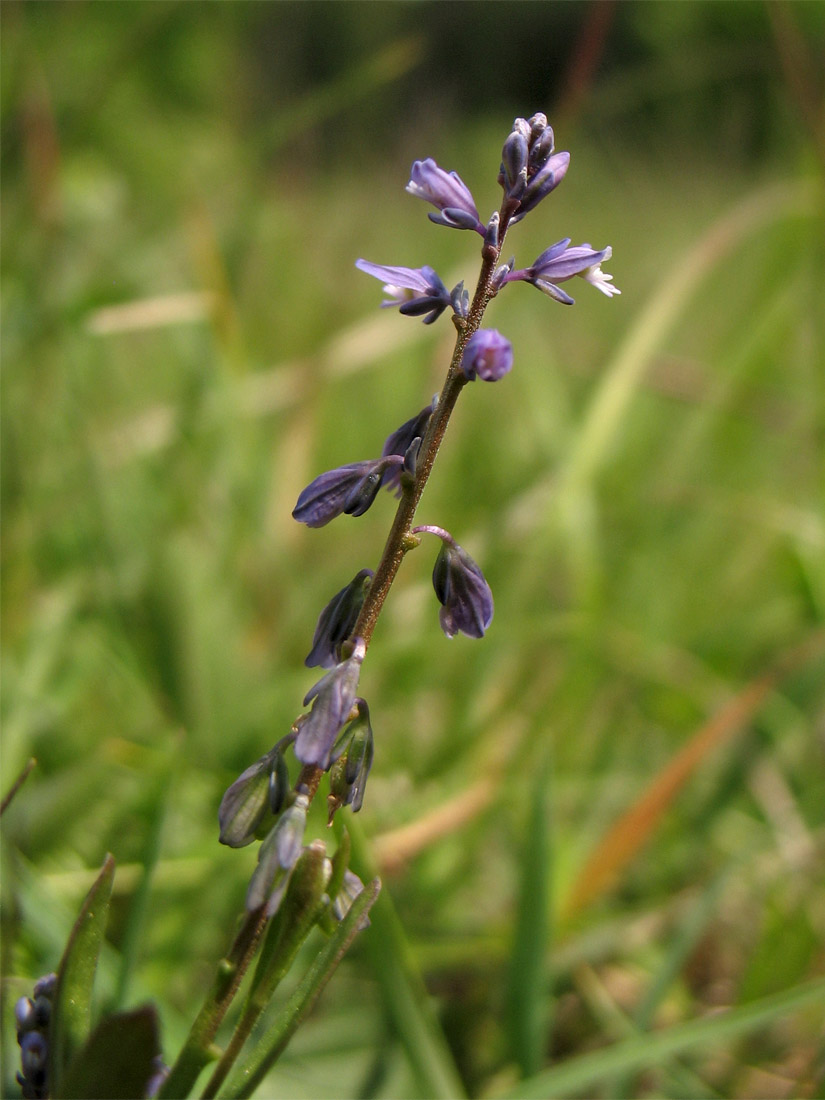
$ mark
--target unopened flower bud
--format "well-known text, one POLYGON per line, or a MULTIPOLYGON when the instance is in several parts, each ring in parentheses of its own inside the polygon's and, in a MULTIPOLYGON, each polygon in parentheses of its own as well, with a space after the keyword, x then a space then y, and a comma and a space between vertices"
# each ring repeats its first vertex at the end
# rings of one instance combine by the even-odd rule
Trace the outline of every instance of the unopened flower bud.
MULTIPOLYGON (((287 767, 277 746, 244 771, 225 792, 219 808, 220 842, 234 848, 239 848, 251 843, 266 815, 278 812, 272 809, 271 795, 272 775, 276 775, 276 785, 283 785, 283 770, 287 767)), ((289 779, 287 771, 286 784, 288 788, 289 779)))
POLYGON ((350 582, 333 597, 321 613, 314 633, 312 650, 304 661, 307 667, 333 668, 341 659, 340 646, 350 637, 362 607, 374 572, 368 569, 362 569, 350 582))
POLYGON ((305 706, 314 700, 312 710, 302 723, 295 744, 295 754, 302 764, 312 764, 325 770, 329 767, 331 751, 339 732, 347 721, 356 697, 360 669, 366 650, 363 639, 357 638, 351 656, 337 665, 310 689, 304 700, 305 706))
POLYGON ((514 130, 508 137, 503 146, 501 172, 499 181, 509 199, 519 199, 526 185, 527 177, 528 143, 524 136, 518 130, 514 130))
POLYGON ((366 512, 374 501, 382 482, 383 475, 391 467, 403 464, 403 456, 388 456, 380 459, 349 464, 321 474, 301 492, 292 514, 294 518, 312 528, 322 527, 341 514, 359 516, 366 512))
POLYGON ((301 852, 306 823, 309 800, 305 794, 299 794, 292 805, 283 813, 261 845, 258 855, 258 863, 250 881, 246 899, 246 908, 251 911, 267 902, 267 915, 271 916, 277 909, 287 885, 289 875, 301 852))
POLYGON ((33 1001, 28 996, 23 996, 16 1001, 14 1012, 17 1031, 21 1033, 34 1029, 36 1024, 33 1001))
POLYGON ((511 370, 513 362, 513 352, 511 343, 496 330, 488 329, 480 329, 470 337, 465 348, 461 364, 461 371, 468 380, 472 381, 477 377, 484 381, 497 381, 511 370))
POLYGON ((433 222, 457 229, 474 229, 483 234, 483 228, 480 223, 477 209, 471 193, 456 172, 448 172, 440 168, 432 158, 428 158, 423 161, 415 161, 412 167, 410 180, 406 188, 409 193, 431 203, 439 209, 440 213, 427 215, 433 222))
MULTIPOLYGON (((393 455, 406 456, 410 446, 416 438, 423 438, 428 423, 437 402, 437 396, 432 402, 413 417, 408 420, 386 438, 382 451, 382 457, 393 455)), ((398 492, 400 488, 400 480, 401 468, 395 466, 384 472, 382 486, 391 492, 398 492)))
POLYGON ((332 873, 332 865, 326 853, 326 848, 323 841, 316 840, 304 848, 294 867, 282 902, 283 916, 287 926, 306 922, 318 913, 332 873))
POLYGON ((57 973, 50 973, 40 978, 35 984, 33 991, 33 995, 35 999, 41 996, 53 1001, 57 985, 57 973))
MULTIPOLYGON (((363 890, 364 886, 359 877, 348 868, 344 873, 343 883, 334 900, 333 911, 339 921, 345 917, 353 903, 363 890)), ((358 930, 363 930, 370 925, 369 918, 365 915, 358 924, 358 930)))
POLYGON ((366 784, 374 757, 374 742, 368 705, 362 698, 357 703, 358 715, 349 725, 342 735, 340 741, 339 757, 330 772, 330 820, 340 805, 351 805, 353 812, 358 812, 362 806, 366 784))

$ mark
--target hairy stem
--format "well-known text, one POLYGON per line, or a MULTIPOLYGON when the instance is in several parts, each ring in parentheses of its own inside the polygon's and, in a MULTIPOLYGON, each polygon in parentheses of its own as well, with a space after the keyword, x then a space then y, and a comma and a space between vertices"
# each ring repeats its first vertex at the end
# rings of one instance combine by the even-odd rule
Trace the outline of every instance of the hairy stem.
POLYGON ((487 306, 495 295, 492 280, 504 241, 507 211, 503 208, 499 243, 495 248, 485 245, 482 251, 482 264, 476 289, 466 320, 456 320, 458 332, 448 372, 436 407, 430 419, 418 453, 414 480, 404 488, 384 550, 353 632, 353 637, 362 637, 368 647, 381 610, 406 552, 418 543, 410 528, 460 393, 467 380, 461 373, 460 366, 467 342, 480 326, 487 306))
POLYGON ((225 957, 219 962, 212 986, 171 1071, 158 1096, 164 1100, 187 1096, 202 1070, 214 1057, 212 1041, 238 988, 257 947, 266 922, 265 909, 262 907, 245 915, 242 925, 225 957))

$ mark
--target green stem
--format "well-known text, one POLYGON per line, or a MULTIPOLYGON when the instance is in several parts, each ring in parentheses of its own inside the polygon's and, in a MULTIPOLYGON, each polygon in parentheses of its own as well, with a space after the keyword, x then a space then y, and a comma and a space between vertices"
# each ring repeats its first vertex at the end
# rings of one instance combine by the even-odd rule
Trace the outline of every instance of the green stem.
POLYGON ((218 965, 212 986, 169 1075, 159 1093, 159 1100, 174 1100, 188 1095, 204 1067, 214 1058, 212 1042, 234 996, 256 949, 267 920, 263 907, 245 915, 242 925, 230 949, 218 965))
POLYGON ((329 873, 325 871, 326 857, 324 847, 317 842, 307 852, 293 874, 288 891, 274 921, 270 924, 244 1010, 232 1036, 202 1095, 203 1100, 214 1098, 241 1051, 256 1022, 269 1003, 280 983, 291 967, 300 948, 315 925, 324 906, 323 893, 329 879, 329 873))
POLYGON ((251 1060, 234 1074, 225 1095, 241 1098, 250 1097, 285 1048, 294 1033, 309 1013, 357 934, 362 920, 370 910, 380 890, 380 882, 376 879, 365 886, 334 933, 321 950, 265 1038, 257 1045, 251 1060))

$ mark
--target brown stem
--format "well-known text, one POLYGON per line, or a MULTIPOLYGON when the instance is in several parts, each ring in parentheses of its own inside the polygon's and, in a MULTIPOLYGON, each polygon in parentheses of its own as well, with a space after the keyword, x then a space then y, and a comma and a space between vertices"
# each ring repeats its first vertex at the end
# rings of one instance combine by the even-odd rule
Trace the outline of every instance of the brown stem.
POLYGON ((354 629, 353 636, 363 638, 367 648, 379 615, 406 552, 418 543, 410 531, 416 511, 460 393, 467 381, 459 369, 468 339, 479 329, 485 311, 495 292, 492 287, 492 278, 501 253, 509 211, 502 207, 502 228, 498 248, 483 247, 482 265, 475 293, 465 321, 457 321, 457 337, 449 368, 437 405, 430 419, 417 456, 414 481, 404 488, 385 547, 354 629))
MULTIPOLYGON (((500 212, 501 226, 498 246, 494 248, 485 243, 482 252, 482 264, 475 292, 466 319, 455 318, 457 337, 446 378, 439 399, 419 448, 413 482, 403 487, 402 494, 384 549, 351 637, 361 637, 368 648, 381 610, 406 552, 419 543, 411 531, 415 514, 459 395, 467 380, 460 372, 460 365, 467 342, 480 326, 485 311, 496 292, 492 286, 492 280, 500 257, 508 222, 517 206, 505 199, 500 212)), ((295 787, 308 793, 311 802, 316 793, 324 771, 312 765, 306 765, 301 772, 295 787)))

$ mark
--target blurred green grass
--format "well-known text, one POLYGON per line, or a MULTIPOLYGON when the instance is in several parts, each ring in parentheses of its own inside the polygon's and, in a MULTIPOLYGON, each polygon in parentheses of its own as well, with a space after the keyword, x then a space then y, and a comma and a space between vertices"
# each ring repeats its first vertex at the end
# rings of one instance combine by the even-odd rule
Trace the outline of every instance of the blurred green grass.
MULTIPOLYGON (((448 527, 482 564, 496 597, 496 621, 482 644, 440 636, 425 554, 410 555, 376 632, 361 682, 376 721, 377 759, 360 825, 383 860, 399 926, 377 916, 372 943, 359 944, 271 1079, 267 1096, 421 1096, 410 1011, 422 975, 451 1052, 432 1045, 432 1089, 452 1058, 470 1095, 501 1093, 540 1065, 570 1072, 558 1095, 811 1095, 823 1052, 816 1005, 793 1006, 794 989, 823 972, 823 657, 814 644, 746 715, 715 738, 607 883, 576 909, 569 904, 602 840, 727 703, 821 631, 825 598, 822 167, 776 58, 776 29, 760 4, 620 5, 606 36, 603 71, 575 98, 575 67, 560 66, 544 102, 516 100, 525 87, 499 69, 483 90, 467 58, 474 37, 484 61, 526 52, 544 65, 539 36, 524 37, 539 5, 489 5, 449 69, 441 56, 447 11, 481 13, 478 5, 3 5, 3 791, 31 754, 40 764, 4 820, 3 969, 7 1005, 58 958, 75 910, 106 849, 118 858, 114 920, 102 980, 107 998, 159 1001, 167 1053, 175 1052, 242 900, 252 857, 218 849, 214 813, 224 786, 283 733, 312 679, 302 665, 319 607, 358 569, 377 561, 392 503, 310 533, 288 515, 300 490, 319 470, 375 454, 386 434, 437 391, 451 345, 449 331, 376 311, 379 287, 353 270, 354 259, 437 268, 448 282, 474 278, 474 248, 464 236, 429 229, 422 206, 402 193, 411 159, 431 155, 463 175, 484 212, 497 204, 498 151, 514 114, 546 109, 573 161, 566 183, 507 242, 525 264, 559 236, 612 244, 619 298, 609 303, 584 287, 569 311, 520 286, 493 304, 488 320, 514 340, 517 367, 498 387, 472 386, 461 400, 419 516, 448 527), (678 1030, 724 1006, 740 1012, 774 994, 755 1031, 727 1030, 682 1053, 678 1030), (576 1072, 573 1059, 653 1027, 676 1044, 662 1054, 576 1072), (412 1002, 381 985, 403 957, 412 1002), (522 1024, 505 1016, 522 989, 522 1024), (432 113, 433 78, 446 109, 432 113)), ((589 34, 588 5, 562 5, 553 49, 569 60, 589 34)), ((823 32, 813 4, 787 8, 812 53, 823 32)), ((4 1011, 4 1073, 16 1059, 4 1011)))

